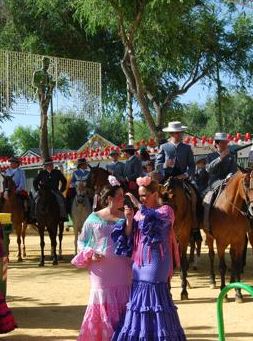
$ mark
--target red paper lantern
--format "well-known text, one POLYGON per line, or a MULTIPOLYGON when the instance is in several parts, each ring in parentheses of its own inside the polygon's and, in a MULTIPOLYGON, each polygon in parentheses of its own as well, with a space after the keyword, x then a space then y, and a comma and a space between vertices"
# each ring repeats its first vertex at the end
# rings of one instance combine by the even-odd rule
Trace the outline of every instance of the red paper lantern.
POLYGON ((241 139, 241 134, 240 133, 236 133, 236 136, 237 140, 241 139))

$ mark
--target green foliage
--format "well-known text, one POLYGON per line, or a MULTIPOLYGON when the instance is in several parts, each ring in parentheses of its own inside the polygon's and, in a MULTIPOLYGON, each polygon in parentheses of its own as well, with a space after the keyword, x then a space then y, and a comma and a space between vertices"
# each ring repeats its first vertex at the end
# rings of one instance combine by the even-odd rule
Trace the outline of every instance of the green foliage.
POLYGON ((0 133, 0 156, 10 156, 14 155, 14 149, 9 140, 4 134, 5 133, 0 133))
MULTIPOLYGON (((252 133, 253 109, 253 98, 245 92, 241 91, 228 94, 222 101, 222 111, 225 123, 225 132, 234 134, 237 132, 244 133, 248 132, 252 133)), ((186 106, 184 110, 184 122, 189 127, 188 131, 195 135, 201 136, 204 135, 211 136, 219 130, 216 113, 216 98, 212 99, 209 99, 204 106, 200 106, 196 103, 186 106)))
MULTIPOLYGON (((74 116, 73 117, 69 116, 66 116, 59 114, 54 117, 54 132, 55 140, 54 147, 57 148, 71 149, 75 150, 79 148, 83 144, 87 141, 89 133, 89 126, 86 120, 82 118, 78 118, 74 116)), ((49 136, 51 136, 51 126, 49 132, 49 136)))
POLYGON ((123 113, 109 112, 105 112, 102 117, 101 119, 94 128, 94 131, 110 141, 117 145, 124 143, 127 143, 128 137, 128 133, 127 122, 122 114, 123 113))
POLYGON ((21 154, 32 148, 39 148, 39 128, 34 129, 30 126, 25 126, 27 127, 22 126, 18 126, 14 131, 10 137, 10 140, 17 154, 21 154))

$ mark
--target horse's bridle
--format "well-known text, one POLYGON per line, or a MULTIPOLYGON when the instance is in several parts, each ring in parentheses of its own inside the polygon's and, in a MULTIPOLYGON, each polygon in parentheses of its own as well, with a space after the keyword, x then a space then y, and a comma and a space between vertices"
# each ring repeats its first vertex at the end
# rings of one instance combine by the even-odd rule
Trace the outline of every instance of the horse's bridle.
POLYGON ((250 201, 248 196, 247 194, 249 190, 253 190, 253 182, 251 178, 250 181, 248 188, 245 183, 245 179, 242 179, 243 183, 243 187, 245 195, 244 202, 246 205, 246 211, 243 210, 235 205, 232 201, 228 199, 226 195, 225 194, 226 199, 231 206, 235 209, 243 216, 249 219, 249 220, 253 220, 253 216, 251 214, 249 210, 250 208, 250 206, 253 202, 253 201, 250 201))

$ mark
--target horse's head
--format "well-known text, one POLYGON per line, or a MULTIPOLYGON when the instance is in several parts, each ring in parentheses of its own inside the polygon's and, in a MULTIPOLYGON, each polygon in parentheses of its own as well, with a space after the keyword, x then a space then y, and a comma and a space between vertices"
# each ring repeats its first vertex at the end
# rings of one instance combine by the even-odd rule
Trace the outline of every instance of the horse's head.
POLYGON ((247 208, 247 214, 250 219, 253 219, 253 170, 251 169, 240 169, 242 173, 242 179, 241 184, 242 184, 241 188, 238 189, 241 190, 241 195, 243 198, 246 204, 247 208))
POLYGON ((184 194, 183 180, 179 179, 175 177, 169 177, 166 181, 161 188, 161 194, 163 202, 167 202, 173 209, 175 209, 180 206, 180 201, 184 199, 185 195, 184 194))
POLYGON ((76 184, 76 200, 78 204, 84 204, 86 201, 86 199, 89 194, 89 188, 87 186, 87 182, 85 181, 78 181, 76 184))
POLYGON ((9 195, 15 193, 16 191, 16 185, 13 179, 13 176, 8 176, 1 173, 1 174, 3 178, 3 186, 2 184, 3 194, 4 198, 7 199, 9 195))
POLYGON ((88 188, 89 187, 97 193, 99 193, 103 187, 109 183, 108 180, 108 176, 110 175, 108 171, 104 169, 99 167, 99 163, 96 167, 90 167, 90 175, 87 184, 88 188))

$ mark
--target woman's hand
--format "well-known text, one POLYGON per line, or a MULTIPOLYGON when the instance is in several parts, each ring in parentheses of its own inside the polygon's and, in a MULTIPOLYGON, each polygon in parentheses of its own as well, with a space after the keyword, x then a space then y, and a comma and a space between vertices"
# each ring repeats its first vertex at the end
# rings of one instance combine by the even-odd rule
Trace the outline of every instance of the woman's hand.
POLYGON ((126 205, 124 207, 124 213, 126 221, 125 233, 128 237, 130 235, 132 231, 132 227, 133 223, 134 212, 133 208, 131 208, 126 205))
POLYGON ((91 258, 93 260, 91 261, 97 262, 101 261, 104 257, 104 255, 98 253, 94 253, 91 258))
POLYGON ((141 206, 141 204, 132 193, 128 192, 124 195, 130 196, 129 197, 135 207, 139 209, 141 206))
POLYGON ((130 222, 132 222, 134 216, 134 212, 133 208, 131 208, 126 205, 124 207, 124 211, 125 219, 130 222))

